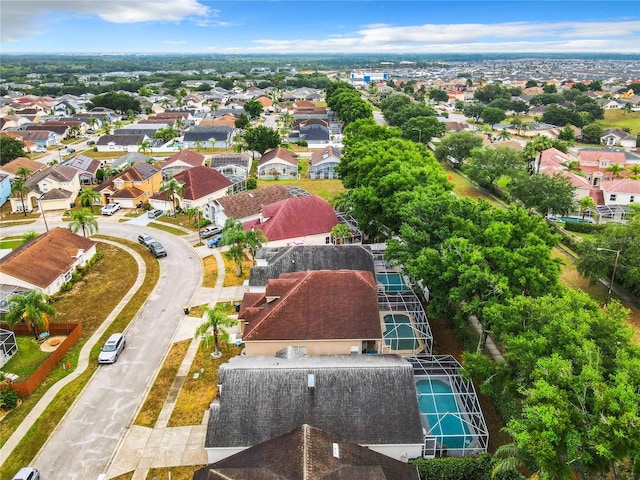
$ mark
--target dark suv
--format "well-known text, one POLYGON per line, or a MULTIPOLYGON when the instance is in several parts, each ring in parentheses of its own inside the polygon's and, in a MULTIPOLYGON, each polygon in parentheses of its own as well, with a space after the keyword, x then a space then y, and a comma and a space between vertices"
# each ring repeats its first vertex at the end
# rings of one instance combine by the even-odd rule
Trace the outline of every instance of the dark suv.
POLYGON ((162 257, 166 257, 167 253, 164 247, 160 242, 154 241, 148 245, 148 247, 150 252, 157 258, 162 257))

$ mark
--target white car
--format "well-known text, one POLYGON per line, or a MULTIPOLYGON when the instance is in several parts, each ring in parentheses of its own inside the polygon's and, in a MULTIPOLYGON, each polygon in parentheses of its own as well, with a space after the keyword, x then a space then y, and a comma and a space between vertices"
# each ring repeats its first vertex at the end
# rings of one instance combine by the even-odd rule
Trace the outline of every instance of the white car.
POLYGON ((126 339, 122 333, 115 333, 110 336, 104 345, 98 356, 98 363, 102 364, 109 363, 115 363, 115 362, 124 349, 126 345, 126 339))
POLYGON ((111 216, 112 215, 121 208, 119 203, 110 203, 101 208, 101 214, 103 215, 107 215, 111 216))

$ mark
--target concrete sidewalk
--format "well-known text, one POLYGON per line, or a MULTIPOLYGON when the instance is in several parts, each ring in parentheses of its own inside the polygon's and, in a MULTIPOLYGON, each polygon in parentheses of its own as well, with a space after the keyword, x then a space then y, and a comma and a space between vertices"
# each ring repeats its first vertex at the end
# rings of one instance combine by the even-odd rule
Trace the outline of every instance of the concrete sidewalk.
POLYGON ((89 362, 89 355, 92 349, 108 327, 127 304, 143 283, 146 275, 146 266, 140 255, 133 250, 119 243, 101 239, 100 242, 108 243, 123 249, 136 260, 138 267, 138 275, 134 284, 110 314, 87 341, 81 350, 77 366, 74 371, 52 386, 42 397, 9 438, 0 450, 0 464, 4 463, 11 453, 62 388, 77 378, 87 369, 89 362))
MULTIPOLYGON (((167 427, 170 418, 180 391, 186 379, 201 341, 194 337, 195 330, 205 319, 185 316, 171 343, 191 338, 191 343, 179 368, 177 374, 154 427, 150 428, 132 425, 126 430, 114 455, 107 468, 108 479, 134 470, 133 480, 145 480, 150 469, 192 465, 207 465, 207 455, 204 447, 209 411, 203 412, 203 420, 200 425, 177 427, 167 427)), ((212 306, 220 302, 241 300, 248 287, 223 287, 224 275, 218 275, 215 288, 199 288, 192 301, 193 305, 201 305, 206 304, 212 306)), ((212 255, 216 258, 218 272, 224 272, 224 263, 219 250, 205 247, 194 248, 202 258, 212 255)), ((230 333, 239 334, 239 328, 235 327, 230 333)))

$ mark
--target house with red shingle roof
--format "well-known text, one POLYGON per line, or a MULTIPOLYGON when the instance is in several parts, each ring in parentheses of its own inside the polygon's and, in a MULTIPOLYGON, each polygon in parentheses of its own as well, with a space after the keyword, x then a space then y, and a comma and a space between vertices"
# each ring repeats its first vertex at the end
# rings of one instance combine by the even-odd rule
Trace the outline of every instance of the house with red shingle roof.
POLYGON ((242 322, 242 337, 248 355, 274 355, 277 351, 291 346, 312 355, 361 353, 369 351, 380 351, 382 346, 382 326, 378 304, 376 282, 371 272, 352 270, 313 270, 303 272, 285 273, 267 283, 265 293, 245 294, 238 317, 242 322))
MULTIPOLYGON (((200 165, 185 170, 172 177, 183 186, 182 195, 176 194, 176 198, 180 207, 184 209, 195 207, 201 208, 206 219, 210 217, 209 209, 210 209, 209 203, 226 195, 232 186, 232 182, 215 170, 206 166, 200 165)), ((150 204, 155 208, 163 210, 169 210, 173 208, 171 194, 165 191, 153 195, 150 200, 150 204)))
POLYGON ((166 159, 161 166, 163 178, 166 179, 179 173, 187 169, 198 166, 204 166, 205 156, 187 149, 185 149, 167 158, 166 159))
POLYGON ((47 295, 51 295, 59 291, 62 285, 70 280, 73 273, 77 268, 85 265, 96 254, 96 242, 88 238, 72 233, 69 229, 57 227, 33 239, 17 248, 7 255, 0 259, 0 284, 14 285, 24 288, 41 290, 47 295))
POLYGON ((278 147, 265 153, 261 158, 258 164, 257 176, 261 179, 293 179, 298 177, 298 155, 291 151, 282 147, 278 147))
POLYGON ((325 200, 317 196, 303 196, 290 198, 264 206, 261 210, 259 219, 244 223, 245 229, 260 229, 267 238, 270 246, 281 246, 296 242, 296 244, 316 245, 327 244, 331 242, 330 235, 332 228, 340 222, 332 206, 325 200))
POLYGON ((601 185, 601 189, 603 193, 605 205, 628 205, 640 202, 640 180, 626 179, 618 179, 610 181, 603 181, 601 185))

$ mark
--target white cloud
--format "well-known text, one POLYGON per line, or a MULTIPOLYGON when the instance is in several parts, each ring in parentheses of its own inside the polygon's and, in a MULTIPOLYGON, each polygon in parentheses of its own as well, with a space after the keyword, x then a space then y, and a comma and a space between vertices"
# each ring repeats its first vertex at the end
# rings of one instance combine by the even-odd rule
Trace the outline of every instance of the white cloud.
POLYGON ((446 53, 559 52, 605 52, 638 53, 640 23, 633 21, 614 22, 553 22, 541 23, 513 22, 494 24, 429 24, 417 26, 392 26, 385 24, 368 25, 350 36, 330 37, 322 39, 258 40, 248 47, 235 47, 223 49, 223 53, 315 53, 319 52, 338 53, 394 52, 417 53, 446 53))
POLYGON ((95 15, 108 22, 117 23, 130 23, 160 21, 177 22, 194 17, 206 17, 217 12, 194 0, 115 0, 2 0, 2 13, 0 21, 2 42, 14 42, 20 39, 40 34, 45 30, 39 26, 48 19, 45 17, 53 12, 65 12, 73 14, 95 15))

